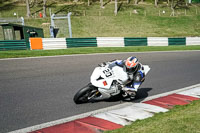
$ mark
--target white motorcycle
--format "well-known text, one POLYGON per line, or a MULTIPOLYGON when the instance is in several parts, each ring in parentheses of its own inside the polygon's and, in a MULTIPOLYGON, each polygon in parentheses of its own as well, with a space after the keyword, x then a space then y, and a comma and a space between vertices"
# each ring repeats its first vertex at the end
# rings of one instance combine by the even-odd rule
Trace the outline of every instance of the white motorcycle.
MULTIPOLYGON (((88 102, 93 101, 106 100, 114 96, 122 94, 126 94, 126 96, 122 95, 125 97, 129 97, 130 91, 129 92, 125 92, 125 90, 122 90, 123 86, 127 84, 128 82, 128 74, 124 71, 122 67, 115 65, 114 67, 110 67, 108 63, 107 65, 106 65, 102 67, 96 67, 93 72, 90 79, 90 83, 86 86, 81 89, 75 94, 74 99, 73 99, 76 104, 79 104, 88 102)), ((149 71, 150 69, 151 68, 147 65, 143 65, 145 74, 146 76, 149 71)), ((135 93, 137 92, 132 92, 135 93)))

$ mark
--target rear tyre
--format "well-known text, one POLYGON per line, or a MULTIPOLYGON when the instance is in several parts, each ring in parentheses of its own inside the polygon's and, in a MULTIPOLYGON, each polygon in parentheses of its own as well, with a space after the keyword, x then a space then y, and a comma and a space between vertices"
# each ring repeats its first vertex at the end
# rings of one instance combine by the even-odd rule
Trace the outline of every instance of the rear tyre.
POLYGON ((89 84, 81 89, 75 94, 74 99, 73 99, 76 104, 86 103, 90 101, 90 98, 93 93, 94 95, 93 91, 94 93, 94 88, 90 82, 89 84))
POLYGON ((135 91, 128 91, 124 94, 122 94, 123 100, 126 101, 130 101, 135 100, 135 98, 137 94, 137 92, 135 91))
POLYGON ((136 91, 132 92, 130 95, 130 99, 133 100, 135 99, 137 93, 136 92, 136 91))

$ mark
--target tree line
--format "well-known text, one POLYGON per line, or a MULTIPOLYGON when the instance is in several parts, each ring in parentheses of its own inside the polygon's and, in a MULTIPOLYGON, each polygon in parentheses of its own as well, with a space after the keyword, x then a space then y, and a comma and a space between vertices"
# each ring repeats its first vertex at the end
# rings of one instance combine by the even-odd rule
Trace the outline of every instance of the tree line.
MULTIPOLYGON (((38 0, 32 0, 34 1, 26 0, 25 0, 26 4, 27 14, 25 15, 29 18, 31 16, 30 5, 33 1, 35 3, 36 2, 37 4, 38 0), (31 3, 30 4, 30 2, 31 2, 31 3)), ((43 16, 45 19, 46 15, 46 5, 47 7, 46 3, 47 5, 47 0, 43 0, 43 16)))
MULTIPOLYGON (((42 14, 45 19, 46 15, 47 1, 48 0, 25 0, 26 4, 27 14, 25 15, 29 18, 31 15, 30 9, 30 5, 37 3, 42 4, 43 8, 43 14, 42 14)), ((182 7, 187 8, 188 4, 188 0, 167 0, 167 5, 171 7, 172 10, 175 10, 178 6, 179 8, 182 7)), ((118 4, 117 6, 118 0, 115 0, 115 8, 114 12, 116 16, 117 15, 118 9, 118 4)), ((154 0, 154 5, 157 6, 158 6, 159 1, 163 1, 161 0, 154 0)), ((140 1, 142 2, 145 0, 134 0, 135 5, 137 5, 140 1)), ((104 8, 103 5, 103 0, 100 0, 100 7, 103 8, 104 8)), ((91 4, 90 0, 87 1, 89 7, 90 3, 91 4)), ((130 3, 130 0, 127 0, 127 3, 130 3)), ((78 0, 74 0, 74 2, 78 2, 78 0)))

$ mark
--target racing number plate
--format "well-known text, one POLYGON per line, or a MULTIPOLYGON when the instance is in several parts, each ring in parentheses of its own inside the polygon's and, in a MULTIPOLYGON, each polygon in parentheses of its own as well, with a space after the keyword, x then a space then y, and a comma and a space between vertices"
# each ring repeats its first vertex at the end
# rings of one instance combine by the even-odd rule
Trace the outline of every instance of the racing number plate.
POLYGON ((107 78, 112 76, 113 74, 111 70, 111 69, 108 68, 103 71, 103 72, 107 78))

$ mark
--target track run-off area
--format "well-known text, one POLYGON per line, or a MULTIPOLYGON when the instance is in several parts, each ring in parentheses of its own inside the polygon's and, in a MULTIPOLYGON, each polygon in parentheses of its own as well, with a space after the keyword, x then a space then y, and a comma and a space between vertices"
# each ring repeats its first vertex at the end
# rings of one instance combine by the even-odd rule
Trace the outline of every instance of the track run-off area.
POLYGON ((200 51, 176 51, 174 52, 142 52, 103 54, 75 55, 50 57, 32 58, 6 59, 0 60, 0 132, 7 132, 40 124, 84 113, 91 111, 108 107, 125 102, 119 100, 109 101, 104 101, 96 103, 89 103, 77 105, 73 102, 73 96, 79 89, 89 83, 90 77, 94 69, 99 63, 116 59, 125 59, 130 56, 136 56, 142 64, 150 65, 151 69, 147 76, 138 93, 137 99, 134 102, 140 101, 138 99, 142 100, 150 96, 167 92, 182 88, 196 84, 199 84, 200 78, 200 51))

